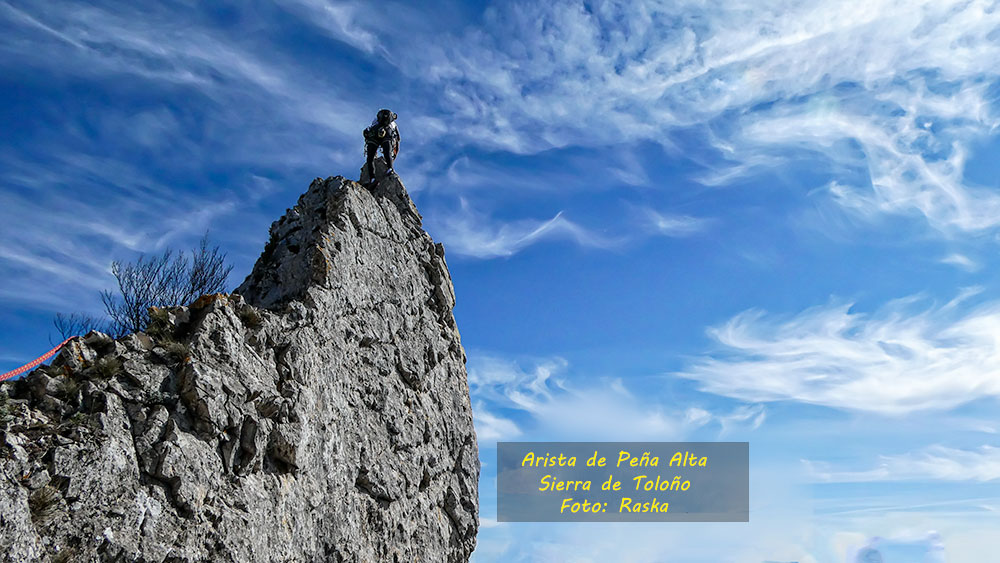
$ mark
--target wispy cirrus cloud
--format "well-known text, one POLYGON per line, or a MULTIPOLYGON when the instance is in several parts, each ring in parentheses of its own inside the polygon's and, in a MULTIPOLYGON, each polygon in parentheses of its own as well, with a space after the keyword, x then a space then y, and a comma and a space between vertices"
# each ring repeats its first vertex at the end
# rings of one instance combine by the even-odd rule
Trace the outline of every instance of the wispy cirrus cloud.
MULTIPOLYGON (((419 89, 422 99, 405 103, 417 144, 408 147, 426 154, 417 165, 425 182, 447 177, 449 160, 465 145, 528 155, 567 146, 616 146, 645 140, 671 145, 670 131, 692 127, 704 129, 721 156, 698 179, 713 186, 781 166, 799 147, 814 151, 838 166, 864 171, 869 181, 828 193, 840 205, 867 215, 920 213, 937 229, 965 231, 995 228, 999 200, 989 191, 967 183, 962 174, 974 141, 994 132, 997 121, 988 77, 997 75, 997 46, 990 35, 1000 16, 983 3, 875 2, 734 4, 706 11, 699 3, 513 3, 486 9, 480 23, 460 33, 440 33, 427 13, 399 7, 407 23, 385 33, 365 15, 371 9, 360 4, 307 0, 281 3, 289 12, 367 55, 377 55, 419 89)), ((282 49, 262 50, 237 33, 221 32, 198 20, 182 24, 166 12, 155 18, 95 6, 11 4, 1 7, 10 29, 0 50, 22 63, 87 77, 135 76, 155 84, 187 86, 212 103, 210 121, 229 144, 222 157, 306 166, 331 159, 352 168, 356 131, 371 108, 351 90, 363 82, 347 73, 339 81, 315 72, 282 49), (296 143, 296 131, 320 130, 328 143, 296 143), (266 134, 224 135, 234 122, 266 134)), ((153 112, 143 127, 106 126, 135 137, 136 144, 182 147, 193 159, 205 158, 179 134, 175 116, 153 112)), ((477 254, 484 257, 503 256, 549 236, 534 236, 528 219, 504 243, 477 254)), ((612 164, 602 174, 623 184, 646 185, 651 177, 635 160, 624 165, 612 164)), ((543 233, 559 232, 586 246, 595 242, 563 219, 536 223, 543 233)), ((267 16, 248 11, 241 21, 252 28, 267 16)))
POLYGON ((460 210, 432 223, 431 229, 437 238, 444 241, 450 251, 462 255, 478 258, 490 258, 511 256, 527 246, 544 239, 561 239, 573 241, 582 246, 604 248, 616 245, 618 241, 598 235, 568 219, 560 212, 548 220, 528 220, 502 221, 492 220, 486 215, 473 209, 466 199, 462 198, 460 210))
POLYGON ((9 233, 0 252, 0 269, 7 281, 0 290, 0 301, 64 311, 96 307, 98 292, 113 285, 110 269, 111 260, 132 257, 139 253, 159 251, 168 246, 203 235, 214 222, 236 210, 234 194, 203 195, 176 191, 132 167, 78 154, 64 160, 56 157, 57 166, 33 168, 7 158, 1 159, 8 164, 0 174, 0 206, 4 209, 9 233), (94 174, 103 168, 114 180, 105 180, 103 175, 94 174))
POLYGON ((908 559, 916 561, 918 556, 921 563, 943 563, 949 560, 955 560, 953 551, 950 559, 946 558, 946 543, 940 533, 934 531, 918 533, 908 530, 895 534, 891 537, 879 537, 869 538, 863 546, 850 549, 846 562, 851 563, 864 563, 908 559))
POLYGON ((754 310, 739 314, 722 325, 712 328, 709 333, 722 347, 716 354, 697 360, 677 375, 695 380, 702 390, 750 401, 794 401, 842 409, 899 415, 925 410, 946 410, 984 397, 1000 397, 1000 344, 995 337, 1000 330, 1000 303, 992 301, 969 308, 962 303, 981 290, 973 287, 947 303, 919 308, 920 297, 902 298, 871 313, 854 312, 850 303, 836 303, 807 310, 789 317, 778 317, 754 310))
POLYGON ((568 362, 558 357, 521 361, 495 356, 473 353, 470 358, 468 370, 470 393, 473 398, 481 444, 504 439, 532 439, 540 441, 575 440, 678 440, 700 428, 717 427, 721 437, 733 430, 757 430, 766 418, 766 409, 760 404, 741 405, 727 410, 702 406, 684 406, 665 403, 653 393, 635 391, 632 384, 618 377, 586 378, 573 377, 568 362))
POLYGON ((988 445, 984 445, 976 449, 962 449, 939 445, 933 445, 921 450, 895 455, 880 455, 874 468, 858 470, 834 469, 829 463, 806 460, 802 461, 810 477, 819 482, 840 483, 893 481, 959 481, 988 482, 1000 479, 1000 448, 988 445))
POLYGON ((704 128, 723 159, 719 171, 701 175, 704 183, 717 186, 749 174, 774 169, 808 151, 825 159, 835 170, 850 169, 867 177, 855 190, 832 194, 846 207, 878 214, 917 214, 937 230, 965 232, 998 227, 1000 196, 966 181, 963 172, 974 144, 995 132, 999 120, 991 85, 1000 75, 1000 47, 993 36, 1000 14, 986 2, 857 1, 829 3, 790 2, 740 2, 707 10, 697 3, 619 2, 512 3, 485 11, 483 24, 460 35, 427 39, 427 49, 403 51, 407 39, 384 38, 404 74, 439 88, 441 111, 455 117, 454 135, 471 145, 525 154, 574 145, 597 146, 644 140, 668 143, 669 131, 687 127, 704 128))
MULTIPOLYGON (((32 109, 35 118, 28 127, 15 122, 0 164, 0 207, 11 234, 0 257, 0 271, 9 281, 0 291, 0 300, 25 307, 58 310, 92 308, 98 291, 111 286, 110 261, 183 244, 209 230, 237 255, 263 238, 267 225, 261 220, 259 232, 246 234, 247 222, 226 223, 233 214, 251 215, 262 196, 274 192, 273 185, 261 190, 260 174, 281 177, 273 171, 313 167, 332 158, 355 163, 337 143, 365 121, 361 103, 329 96, 343 86, 332 81, 317 85, 307 68, 288 62, 291 55, 278 49, 263 50, 240 34, 216 27, 192 6, 186 23, 165 7, 132 5, 0 2, 0 66, 26 76, 57 77, 57 81, 79 81, 92 86, 94 99, 45 91, 32 109)), ((252 11, 239 20, 244 25, 255 25, 252 11)))
POLYGON ((704 218, 666 213, 647 207, 633 206, 634 213, 640 217, 640 222, 645 226, 647 233, 672 237, 683 237, 701 233, 710 227, 712 220, 704 218))
MULTIPOLYGON (((262 49, 236 32, 215 28, 195 10, 185 22, 165 8, 111 6, 99 3, 87 5, 55 2, 44 5, 16 6, 5 3, 0 10, 0 22, 6 21, 6 41, 0 43, 0 51, 7 56, 8 65, 16 61, 19 67, 36 67, 43 72, 106 82, 102 87, 113 88, 123 76, 145 82, 152 97, 173 98, 178 88, 191 97, 173 109, 196 114, 179 128, 169 126, 176 117, 160 107, 144 114, 123 114, 115 108, 101 108, 97 119, 110 138, 123 134, 136 137, 140 143, 160 139, 158 144, 182 143, 190 149, 189 157, 204 161, 216 143, 222 148, 217 156, 245 161, 248 157, 289 164, 322 162, 329 154, 299 139, 304 131, 318 131, 334 142, 354 138, 368 117, 369 110, 361 100, 344 95, 349 87, 346 80, 316 80, 308 66, 297 63, 295 54, 281 49, 262 49), (171 143, 155 135, 164 125, 171 143), (192 128, 204 133, 192 144, 192 128)), ((264 23, 251 11, 241 21, 250 28, 264 23)))
POLYGON ((544 240, 567 240, 584 247, 604 249, 620 248, 629 242, 651 236, 686 237, 702 234, 715 222, 711 219, 662 212, 647 206, 627 205, 629 211, 634 220, 628 229, 620 229, 614 234, 600 233, 568 219, 562 211, 547 220, 528 219, 508 221, 492 218, 485 213, 474 209, 467 199, 462 196, 459 211, 446 214, 430 223, 430 231, 447 245, 449 251, 465 256, 476 258, 491 258, 512 256, 528 246, 544 240))
MULTIPOLYGON (((279 3, 287 6, 291 9, 301 11, 308 20, 327 31, 329 35, 367 53, 373 53, 381 49, 381 39, 373 30, 375 21, 386 22, 384 18, 373 18, 373 7, 360 2, 332 2, 324 0, 280 0, 279 3)), ((392 12, 385 6, 383 16, 392 12)))
POLYGON ((483 444, 494 443, 498 441, 515 439, 523 433, 515 422, 494 413, 480 400, 474 406, 474 422, 478 442, 483 444))
POLYGON ((975 272, 981 269, 981 265, 965 255, 958 253, 952 253, 941 259, 940 262, 945 264, 949 264, 969 272, 975 272))
MULTIPOLYGON (((983 2, 738 3, 707 11, 699 3, 515 3, 487 8, 479 24, 459 33, 440 33, 427 13, 399 7, 408 24, 383 33, 362 4, 305 0, 281 3, 288 11, 365 54, 379 56, 417 86, 425 99, 406 103, 418 150, 431 149, 421 168, 425 180, 446 177, 449 158, 465 145, 528 154, 568 146, 613 146, 647 140, 671 145, 670 132, 683 127, 703 128, 722 157, 715 172, 702 174, 701 181, 714 186, 782 165, 791 149, 806 148, 843 167, 865 171, 870 182, 828 193, 840 205, 869 215, 918 213, 938 229, 963 231, 995 228, 999 200, 989 191, 966 183, 962 173, 974 141, 996 130, 990 78, 997 75, 997 46, 990 36, 1000 16, 983 2)), ((346 74, 338 81, 316 73, 281 49, 262 50, 237 33, 220 32, 197 19, 183 24, 165 12, 156 17, 95 5, 5 3, 0 13, 10 26, 0 50, 22 63, 85 77, 135 76, 155 84, 188 86, 212 103, 210 120, 222 134, 236 123, 267 134, 219 135, 239 142, 223 151, 224 157, 305 166, 330 159, 349 165, 357 129, 370 109, 350 88, 362 82, 346 74), (295 142, 296 131, 321 130, 330 145, 295 142)), ((513 226, 493 249, 481 242, 467 246, 470 255, 501 257, 558 232, 585 246, 596 241, 564 218, 513 226)), ((182 147, 192 158, 205 158, 182 137, 174 115, 148 113, 145 127, 124 127, 107 122, 109 138, 115 130, 134 136, 136 144, 182 147)), ((650 175, 634 162, 608 166, 605 175, 625 184, 646 185, 650 175)), ((267 17, 248 11, 241 20, 252 27, 267 17)))

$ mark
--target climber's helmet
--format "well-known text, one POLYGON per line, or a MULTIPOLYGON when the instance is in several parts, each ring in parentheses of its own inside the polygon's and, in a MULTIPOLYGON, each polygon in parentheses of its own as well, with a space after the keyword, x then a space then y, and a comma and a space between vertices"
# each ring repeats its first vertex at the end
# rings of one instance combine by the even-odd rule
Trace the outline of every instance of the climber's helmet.
POLYGON ((387 125, 395 119, 396 115, 391 111, 387 109, 381 109, 377 114, 377 120, 379 124, 383 125, 387 125))

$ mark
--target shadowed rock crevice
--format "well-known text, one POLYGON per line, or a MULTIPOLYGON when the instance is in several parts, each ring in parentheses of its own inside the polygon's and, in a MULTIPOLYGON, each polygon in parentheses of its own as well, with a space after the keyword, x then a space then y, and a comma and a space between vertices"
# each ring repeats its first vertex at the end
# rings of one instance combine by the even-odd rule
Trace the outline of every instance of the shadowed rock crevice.
POLYGON ((452 313, 454 294, 442 247, 423 232, 419 214, 399 179, 385 179, 371 192, 352 180, 334 177, 315 180, 292 208, 271 226, 269 241, 249 277, 233 294, 205 296, 188 306, 157 310, 149 330, 114 340, 95 332, 70 342, 51 364, 5 387, 0 399, 0 543, 5 561, 47 561, 58 557, 84 561, 467 561, 473 551, 478 523, 478 460, 462 346, 452 313))

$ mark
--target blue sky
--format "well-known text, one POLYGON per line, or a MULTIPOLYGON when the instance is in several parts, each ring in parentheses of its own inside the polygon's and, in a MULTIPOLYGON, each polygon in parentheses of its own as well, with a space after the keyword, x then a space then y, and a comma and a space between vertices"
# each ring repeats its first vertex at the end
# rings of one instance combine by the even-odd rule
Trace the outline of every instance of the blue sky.
POLYGON ((999 548, 1000 453, 997 399, 1000 394, 1000 158, 1000 5, 977 1, 511 2, 368 3, 297 0, 263 2, 25 2, 0 0, 0 278, 0 371, 15 367, 48 349, 56 311, 101 312, 98 290, 111 286, 110 261, 192 244, 208 229, 234 263, 233 287, 248 273, 266 239, 267 228, 317 176, 355 175, 362 163, 360 131, 381 106, 398 112, 402 143, 397 168, 435 239, 444 242, 458 298, 457 316, 466 349, 483 467, 478 561, 874 561, 979 562, 999 548), (499 440, 748 440, 752 447, 750 524, 523 524, 495 522, 495 442, 499 440))

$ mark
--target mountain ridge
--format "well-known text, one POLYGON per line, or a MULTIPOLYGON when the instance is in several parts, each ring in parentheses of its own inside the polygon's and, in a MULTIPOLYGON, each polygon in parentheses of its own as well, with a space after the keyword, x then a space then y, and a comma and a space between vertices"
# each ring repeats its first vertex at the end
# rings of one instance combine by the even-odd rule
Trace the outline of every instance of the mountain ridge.
POLYGON ((478 522, 478 455, 461 340, 452 311, 456 299, 442 248, 422 230, 420 215, 398 177, 385 178, 372 190, 340 176, 314 180, 298 202, 270 227, 270 239, 250 274, 234 293, 204 296, 188 306, 154 310, 148 330, 115 340, 96 332, 69 342, 53 362, 9 386, 0 438, 0 538, 5 560, 212 561, 467 561, 474 549, 478 522))

